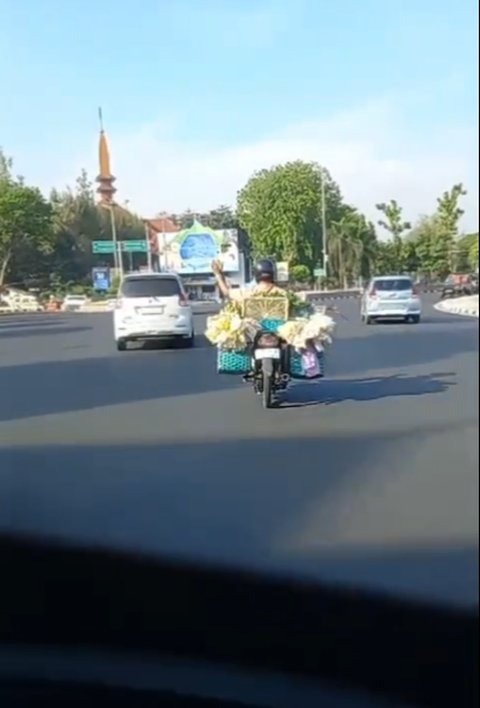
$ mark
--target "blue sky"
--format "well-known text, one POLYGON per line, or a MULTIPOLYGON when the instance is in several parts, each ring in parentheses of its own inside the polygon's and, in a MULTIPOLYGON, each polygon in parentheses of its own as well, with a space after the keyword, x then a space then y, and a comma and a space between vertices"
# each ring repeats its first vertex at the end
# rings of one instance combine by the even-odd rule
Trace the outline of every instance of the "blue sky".
POLYGON ((297 157, 318 160, 330 169, 348 199, 371 215, 374 203, 397 196, 411 219, 434 208, 436 194, 462 179, 469 189, 465 229, 478 226, 478 12, 475 0, 337 0, 162 0, 123 1, 0 0, 0 146, 15 158, 16 170, 45 189, 71 182, 82 166, 96 174, 97 106, 102 104, 120 196, 144 214, 189 207, 199 210, 235 200, 235 194, 254 169, 297 157))

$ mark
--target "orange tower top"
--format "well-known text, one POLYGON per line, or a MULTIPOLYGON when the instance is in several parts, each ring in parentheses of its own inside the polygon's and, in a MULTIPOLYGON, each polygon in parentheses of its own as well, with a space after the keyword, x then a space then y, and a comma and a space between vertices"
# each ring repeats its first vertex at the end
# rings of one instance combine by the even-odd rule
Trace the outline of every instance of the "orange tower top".
POLYGON ((103 125, 102 111, 99 107, 100 130, 99 141, 99 173, 96 179, 98 186, 97 191, 100 201, 105 204, 112 204, 116 189, 113 185, 116 178, 111 174, 110 160, 110 156, 107 139, 103 125))

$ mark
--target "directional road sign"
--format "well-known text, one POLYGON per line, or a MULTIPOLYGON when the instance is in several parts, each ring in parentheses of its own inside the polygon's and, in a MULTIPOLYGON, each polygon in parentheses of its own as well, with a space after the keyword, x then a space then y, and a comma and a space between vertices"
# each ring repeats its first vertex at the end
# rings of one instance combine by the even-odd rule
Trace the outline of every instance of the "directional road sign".
MULTIPOLYGON (((124 240, 118 242, 121 251, 130 253, 141 252, 145 253, 148 251, 147 240, 124 240)), ((114 244, 112 240, 92 241, 92 250, 94 254, 114 254, 114 244)))
POLYGON ((114 246, 113 241, 103 240, 101 241, 92 241, 92 250, 94 254, 114 254, 114 246))

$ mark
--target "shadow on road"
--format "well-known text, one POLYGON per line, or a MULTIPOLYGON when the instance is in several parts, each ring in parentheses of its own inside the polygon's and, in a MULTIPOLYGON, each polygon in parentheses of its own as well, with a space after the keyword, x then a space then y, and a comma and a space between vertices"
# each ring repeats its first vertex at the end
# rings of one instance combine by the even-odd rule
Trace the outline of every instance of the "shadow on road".
MULTIPOLYGON (((365 490, 386 489, 405 478, 406 491, 411 485, 411 467, 395 457, 405 443, 414 450, 428 434, 454 433, 455 424, 438 424, 387 435, 337 436, 331 438, 243 439, 165 444, 54 445, 0 448, 0 476, 2 504, 0 529, 58 535, 82 542, 105 544, 134 550, 237 564, 241 566, 282 570, 321 577, 325 569, 329 578, 353 579, 362 576, 366 583, 394 591, 397 584, 420 594, 470 603, 478 603, 478 564, 473 553, 450 569, 435 556, 428 574, 419 562, 414 547, 436 539, 445 544, 445 527, 462 530, 454 538, 478 539, 478 478, 475 471, 462 480, 472 487, 460 491, 464 498, 462 517, 453 517, 447 499, 448 489, 433 490, 425 481, 433 477, 423 469, 418 494, 424 496, 421 524, 413 510, 401 486, 397 488, 398 514, 379 514, 386 502, 366 494, 365 490), (392 570, 399 553, 395 539, 406 539, 412 548, 410 569, 406 552, 398 563, 399 573, 392 570), (360 549, 364 538, 375 546, 371 553, 360 549), (355 569, 354 557, 363 559, 355 569), (384 552, 391 559, 382 561, 384 552), (388 550, 382 547, 388 538, 388 550)), ((478 460, 472 451, 471 470, 478 469, 478 460)), ((459 421, 457 430, 464 430, 465 421, 459 421)))
POLYGON ((199 347, 193 350, 167 349, 158 352, 138 351, 125 352, 102 358, 77 358, 69 360, 42 362, 17 366, 0 366, 0 421, 71 411, 85 410, 93 408, 131 402, 217 391, 241 386, 240 376, 220 376, 216 373, 215 352, 200 335, 199 347))
POLYGON ((39 321, 39 318, 29 319, 14 319, 10 320, 6 319, 0 319, 0 334, 7 336, 10 330, 15 329, 27 329, 31 328, 36 329, 40 327, 44 328, 64 326, 66 324, 71 324, 71 320, 66 320, 60 317, 49 317, 44 320, 39 321))
POLYGON ((307 383, 297 384, 289 390, 287 398, 279 407, 284 408, 301 407, 315 405, 340 403, 348 400, 361 402, 377 400, 385 398, 405 396, 418 396, 442 393, 456 383, 444 379, 456 376, 452 371, 448 373, 436 373, 429 375, 407 376, 397 375, 362 379, 340 380, 331 380, 325 379, 317 383, 307 383))
POLYGON ((366 371, 397 368, 401 373, 411 366, 427 364, 451 358, 461 354, 478 351, 478 328, 470 326, 464 320, 463 327, 455 326, 450 330, 445 329, 437 330, 430 326, 413 326, 405 331, 405 327, 375 327, 363 336, 338 336, 327 352, 327 372, 344 375, 359 371, 366 371))
POLYGON ((54 324, 49 322, 38 326, 26 325, 18 323, 5 329, 0 328, 0 339, 4 340, 8 339, 25 338, 41 336, 43 337, 56 335, 60 336, 90 331, 92 328, 88 326, 72 326, 68 327, 62 326, 60 322, 54 324))

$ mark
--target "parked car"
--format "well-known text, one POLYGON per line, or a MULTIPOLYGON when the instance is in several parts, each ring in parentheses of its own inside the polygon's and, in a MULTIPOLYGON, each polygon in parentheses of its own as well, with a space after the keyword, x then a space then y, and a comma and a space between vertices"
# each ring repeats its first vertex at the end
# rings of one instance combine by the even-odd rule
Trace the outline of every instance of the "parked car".
POLYGON ((67 312, 74 312, 79 310, 88 303, 88 299, 86 295, 68 294, 64 299, 61 308, 62 311, 67 312))
POLYGON ((465 274, 452 274, 444 282, 441 292, 441 298, 443 299, 478 294, 478 276, 465 274))
POLYGON ((183 346, 190 347, 194 346, 194 329, 192 309, 179 276, 171 273, 126 274, 120 286, 114 312, 114 336, 118 351, 124 351, 130 341, 138 341, 171 339, 180 342, 183 346))
POLYGON ((421 318, 422 306, 420 298, 410 277, 403 275, 392 275, 373 278, 362 295, 361 306, 361 315, 363 323, 370 324, 382 319, 398 319, 415 323, 419 323, 421 318))

